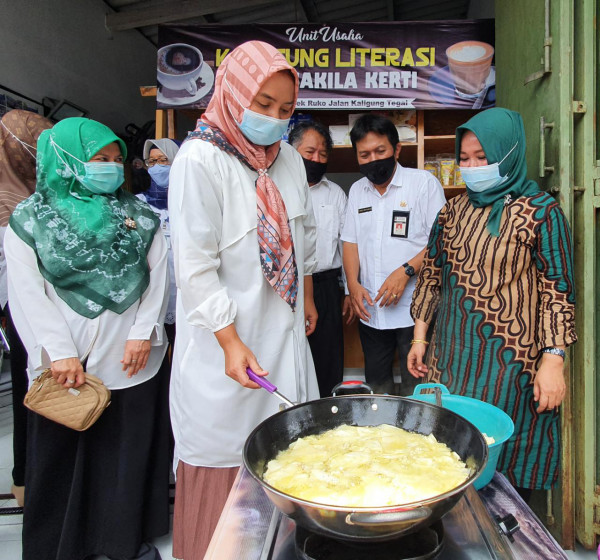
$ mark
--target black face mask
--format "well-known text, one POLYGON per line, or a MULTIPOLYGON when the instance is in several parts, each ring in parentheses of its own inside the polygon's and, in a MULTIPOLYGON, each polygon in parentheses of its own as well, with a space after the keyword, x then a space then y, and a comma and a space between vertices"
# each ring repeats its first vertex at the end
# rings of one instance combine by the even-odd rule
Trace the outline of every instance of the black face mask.
POLYGON ((395 155, 388 158, 375 160, 365 164, 359 165, 360 172, 367 177, 367 179, 375 185, 380 185, 385 183, 391 178, 395 169, 396 161, 395 155))
POLYGON ((307 180, 309 184, 315 184, 319 182, 325 173, 327 167, 327 163, 322 163, 309 160, 303 157, 304 166, 306 170, 307 180))

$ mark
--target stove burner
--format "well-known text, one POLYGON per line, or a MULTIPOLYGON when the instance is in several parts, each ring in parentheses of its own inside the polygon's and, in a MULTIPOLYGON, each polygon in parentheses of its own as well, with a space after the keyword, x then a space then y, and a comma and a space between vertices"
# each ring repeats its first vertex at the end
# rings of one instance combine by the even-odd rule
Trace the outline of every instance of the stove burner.
POLYGON ((297 526, 295 540, 297 557, 301 560, 422 560, 434 558, 441 552, 443 546, 444 530, 442 520, 416 532, 391 541, 362 543, 350 541, 339 541, 313 533, 297 526))

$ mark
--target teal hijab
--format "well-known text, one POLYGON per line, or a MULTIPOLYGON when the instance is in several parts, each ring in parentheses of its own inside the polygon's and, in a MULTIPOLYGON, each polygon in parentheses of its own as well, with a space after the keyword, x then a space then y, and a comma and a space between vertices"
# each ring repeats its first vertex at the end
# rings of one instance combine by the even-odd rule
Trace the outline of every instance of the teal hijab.
POLYGON ((507 177, 506 181, 497 187, 481 192, 476 192, 466 189, 470 201, 473 206, 478 208, 492 206, 486 227, 492 236, 498 236, 503 208, 517 198, 523 196, 531 196, 540 191, 536 182, 527 179, 526 152, 526 143, 523 122, 519 113, 502 108, 496 107, 484 111, 477 114, 464 124, 456 129, 456 160, 460 163, 460 150, 462 138, 466 130, 474 133, 482 146, 489 164, 502 162, 499 167, 500 176, 507 177))
POLYGON ((67 118, 40 134, 37 146, 37 173, 36 192, 16 207, 9 222, 15 233, 35 251, 42 276, 54 287, 58 294, 75 312, 92 319, 107 309, 120 314, 138 300, 147 288, 150 279, 147 255, 160 222, 150 207, 120 187, 114 194, 93 194, 77 179, 85 174, 84 164, 101 149, 116 141, 124 158, 127 154, 125 144, 107 127, 93 120, 81 118, 67 118), (135 230, 130 221, 126 218, 135 220, 135 230))

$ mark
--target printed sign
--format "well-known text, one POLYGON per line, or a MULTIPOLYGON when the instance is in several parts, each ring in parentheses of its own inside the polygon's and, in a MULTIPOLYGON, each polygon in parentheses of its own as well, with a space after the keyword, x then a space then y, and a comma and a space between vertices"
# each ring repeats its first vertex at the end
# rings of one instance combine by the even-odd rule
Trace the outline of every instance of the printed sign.
POLYGON ((301 82, 297 108, 311 110, 327 109, 331 110, 475 108, 486 108, 495 105, 494 20, 462 20, 458 21, 438 21, 375 23, 212 25, 159 25, 159 44, 157 66, 158 91, 157 98, 158 108, 205 108, 213 94, 215 73, 229 52, 238 45, 249 40, 261 40, 276 46, 298 73, 301 82))

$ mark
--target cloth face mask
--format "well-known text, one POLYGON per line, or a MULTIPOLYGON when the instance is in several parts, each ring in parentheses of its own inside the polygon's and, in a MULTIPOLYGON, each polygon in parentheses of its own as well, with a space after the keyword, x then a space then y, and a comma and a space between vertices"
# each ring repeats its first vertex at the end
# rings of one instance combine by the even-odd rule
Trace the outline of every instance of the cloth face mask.
POLYGON ((380 185, 386 183, 391 178, 396 166, 396 160, 395 156, 391 156, 388 158, 375 160, 365 164, 359 165, 359 170, 369 181, 375 185, 380 185))
POLYGON ((303 157, 303 162, 305 167, 307 178, 307 182, 310 184, 315 184, 319 182, 325 173, 327 167, 327 163, 316 162, 312 160, 309 160, 303 157))
POLYGON ((80 182, 89 190, 93 193, 98 194, 112 194, 124 183, 124 165, 116 162, 84 162, 85 171, 85 175, 80 182))
POLYGON ((238 123, 234 117, 234 120, 246 138, 251 142, 257 145, 264 146, 270 145, 280 140, 288 128, 290 119, 279 119, 258 113, 244 107, 235 94, 233 90, 227 81, 226 77, 223 78, 233 96, 243 109, 242 123, 238 123))
POLYGON ((474 192, 483 192, 498 186, 504 183, 508 178, 508 174, 504 177, 500 176, 499 166, 517 146, 518 141, 500 162, 476 167, 460 167, 460 171, 463 179, 467 187, 474 192))
POLYGON ((79 159, 62 148, 51 139, 50 142, 54 149, 57 156, 65 166, 68 172, 78 180, 86 189, 95 194, 112 194, 124 183, 124 168, 123 164, 115 162, 84 162, 79 159), (84 167, 84 176, 79 174, 59 154, 58 150, 60 150, 82 164, 84 167))
POLYGON ((167 189, 169 184, 169 176, 171 165, 166 165, 156 164, 149 168, 148 172, 154 181, 160 188, 167 189))

